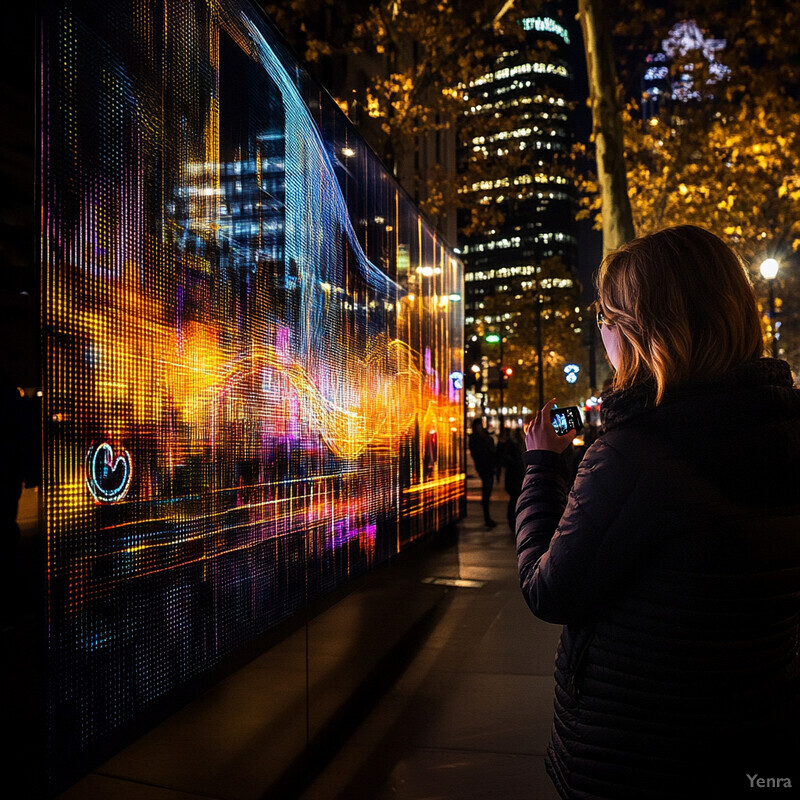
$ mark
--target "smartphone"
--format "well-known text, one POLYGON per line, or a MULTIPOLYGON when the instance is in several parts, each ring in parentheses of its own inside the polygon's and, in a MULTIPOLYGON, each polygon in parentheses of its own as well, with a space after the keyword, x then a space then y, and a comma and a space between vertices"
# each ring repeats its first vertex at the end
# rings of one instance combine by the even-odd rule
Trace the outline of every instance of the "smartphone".
POLYGON ((583 426, 582 418, 579 408, 575 406, 561 408, 555 408, 551 409, 551 421, 556 432, 561 435, 565 434, 572 429, 576 432, 581 430, 583 426))

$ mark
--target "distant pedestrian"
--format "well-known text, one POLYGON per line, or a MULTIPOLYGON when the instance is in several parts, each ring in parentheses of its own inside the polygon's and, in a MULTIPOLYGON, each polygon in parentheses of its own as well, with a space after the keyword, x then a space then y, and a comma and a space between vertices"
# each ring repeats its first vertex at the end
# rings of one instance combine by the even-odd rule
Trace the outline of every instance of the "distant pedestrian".
POLYGON ((490 503, 495 471, 497 467, 496 448, 494 441, 490 433, 484 428, 482 418, 475 418, 472 424, 472 432, 469 438, 469 450, 481 481, 482 493, 481 502, 486 528, 494 528, 497 524, 492 518, 490 512, 490 503))
POLYGON ((499 483, 505 464, 505 451, 509 443, 511 434, 511 429, 507 426, 503 425, 500 430, 496 447, 496 479, 499 483))
POLYGON ((517 514, 517 547, 521 585, 527 602, 538 618, 564 625, 556 661, 555 719, 545 765, 562 798, 728 798, 752 795, 753 786, 800 787, 800 395, 787 362, 765 358, 758 309, 745 267, 719 238, 696 226, 678 226, 632 241, 605 258, 596 277, 598 324, 615 375, 613 390, 602 403, 603 435, 587 450, 568 496, 564 452, 573 436, 558 436, 549 422, 550 401, 527 430, 527 471, 517 514))

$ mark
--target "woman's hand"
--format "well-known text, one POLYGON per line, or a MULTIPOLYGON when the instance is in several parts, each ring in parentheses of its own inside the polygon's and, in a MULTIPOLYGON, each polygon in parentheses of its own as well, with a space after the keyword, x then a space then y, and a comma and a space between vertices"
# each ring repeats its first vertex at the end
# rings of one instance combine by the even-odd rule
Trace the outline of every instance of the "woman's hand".
POLYGON ((572 442, 575 436, 575 432, 571 430, 562 435, 558 434, 553 427, 550 416, 550 412, 557 399, 553 398, 538 412, 534 420, 525 427, 525 441, 527 450, 546 450, 558 453, 562 453, 572 442))

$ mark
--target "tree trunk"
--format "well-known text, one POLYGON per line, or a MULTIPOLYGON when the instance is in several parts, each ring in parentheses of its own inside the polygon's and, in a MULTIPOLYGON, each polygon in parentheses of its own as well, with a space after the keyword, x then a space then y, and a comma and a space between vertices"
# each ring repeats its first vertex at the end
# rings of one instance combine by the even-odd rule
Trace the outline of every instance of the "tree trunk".
POLYGON ((623 135, 617 89, 617 80, 610 29, 609 13, 614 5, 605 0, 578 0, 579 14, 583 33, 589 84, 598 181, 601 190, 603 247, 604 255, 635 237, 630 201, 628 197, 623 135))

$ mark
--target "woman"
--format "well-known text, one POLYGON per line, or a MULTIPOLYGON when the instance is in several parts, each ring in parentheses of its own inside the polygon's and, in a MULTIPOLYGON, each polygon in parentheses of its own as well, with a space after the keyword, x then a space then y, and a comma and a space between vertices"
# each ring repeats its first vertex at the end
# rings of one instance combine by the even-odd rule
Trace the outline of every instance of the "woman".
POLYGON ((556 660, 555 717, 545 765, 563 798, 663 798, 752 796, 753 788, 800 786, 800 438, 800 396, 787 363, 764 358, 759 316, 747 273, 732 251, 713 234, 693 226, 678 226, 631 242, 605 258, 597 275, 598 325, 615 374, 613 390, 602 402, 604 433, 586 452, 569 495, 563 455, 573 436, 558 436, 549 423, 550 400, 526 431, 526 476, 517 511, 517 546, 521 586, 530 608, 539 618, 564 625, 556 660))

